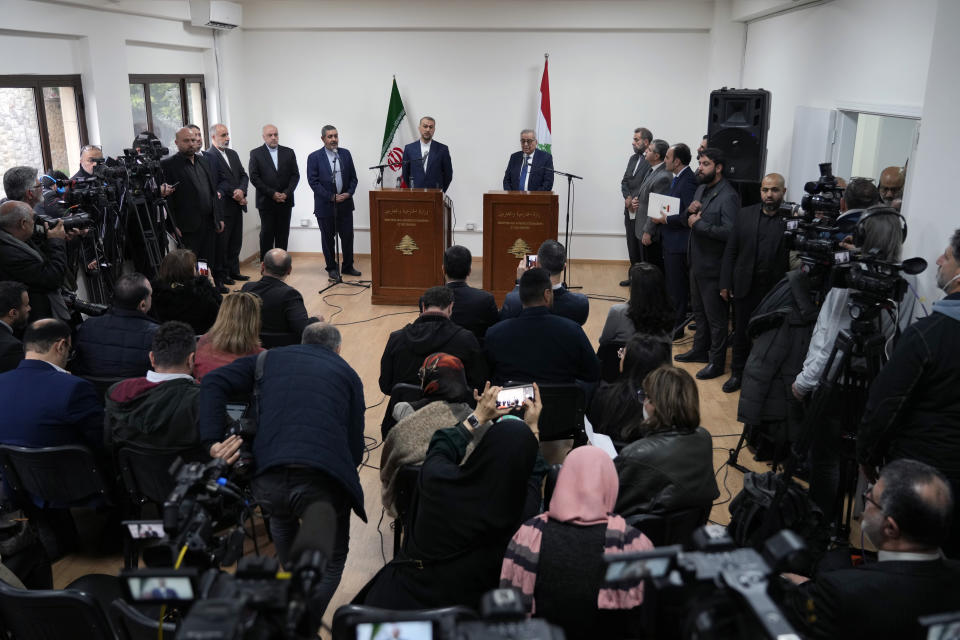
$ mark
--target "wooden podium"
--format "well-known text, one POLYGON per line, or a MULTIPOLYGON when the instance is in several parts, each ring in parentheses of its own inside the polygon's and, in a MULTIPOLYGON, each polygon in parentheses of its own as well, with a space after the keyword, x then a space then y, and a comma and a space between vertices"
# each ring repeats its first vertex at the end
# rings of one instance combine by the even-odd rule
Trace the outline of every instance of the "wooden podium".
POLYGON ((493 293, 498 303, 502 304, 504 296, 515 287, 517 264, 524 255, 536 253, 543 241, 558 238, 558 196, 551 192, 505 191, 490 191, 483 195, 483 288, 493 293))
POLYGON ((372 304, 416 305, 425 290, 432 286, 443 285, 442 262, 444 251, 452 243, 451 210, 444 200, 444 193, 438 189, 410 189, 380 188, 369 191, 370 211, 372 268, 372 304))

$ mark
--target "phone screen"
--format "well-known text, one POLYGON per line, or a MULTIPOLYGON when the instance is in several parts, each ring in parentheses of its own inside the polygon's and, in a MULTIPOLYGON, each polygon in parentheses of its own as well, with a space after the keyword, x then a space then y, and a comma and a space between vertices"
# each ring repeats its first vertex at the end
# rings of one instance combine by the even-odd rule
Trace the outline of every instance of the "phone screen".
POLYGON ((528 269, 537 267, 537 254, 529 254, 525 256, 526 266, 528 269))
POLYGON ((197 260, 197 267, 199 275, 205 276, 209 275, 209 271, 208 262, 201 260, 197 260))
POLYGON ((356 627, 356 640, 393 640, 399 638, 413 640, 432 640, 434 636, 433 622, 429 621, 398 621, 394 622, 366 622, 358 623, 356 627))
POLYGON ((529 398, 534 399, 534 390, 532 385, 522 385, 524 386, 508 387, 504 388, 497 394, 497 408, 504 408, 517 409, 523 407, 524 401, 529 398))

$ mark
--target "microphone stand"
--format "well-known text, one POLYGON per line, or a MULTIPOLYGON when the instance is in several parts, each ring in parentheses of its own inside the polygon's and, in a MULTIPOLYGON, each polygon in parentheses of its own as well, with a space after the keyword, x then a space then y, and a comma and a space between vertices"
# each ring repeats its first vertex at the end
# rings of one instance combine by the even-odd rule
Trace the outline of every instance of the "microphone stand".
MULTIPOLYGON (((333 215, 334 229, 333 231, 336 265, 337 263, 336 278, 330 278, 331 283, 318 291, 318 294, 322 294, 326 291, 340 284, 366 289, 371 286, 365 281, 344 281, 342 277, 342 270, 339 237, 338 220, 338 211, 340 203, 333 201, 333 215)), ((334 161, 334 170, 332 176, 332 183, 334 195, 339 193, 336 184, 336 175, 339 157, 336 153, 334 161)))
POLYGON ((571 286, 567 285, 568 273, 572 274, 572 269, 570 269, 570 259, 571 253, 570 246, 571 230, 573 213, 572 200, 574 191, 573 184, 574 179, 582 180, 582 177, 571 173, 545 167, 538 168, 555 174, 566 177, 568 182, 564 243, 567 255, 567 259, 565 262, 563 274, 563 284, 569 289, 582 289, 582 286, 571 286))

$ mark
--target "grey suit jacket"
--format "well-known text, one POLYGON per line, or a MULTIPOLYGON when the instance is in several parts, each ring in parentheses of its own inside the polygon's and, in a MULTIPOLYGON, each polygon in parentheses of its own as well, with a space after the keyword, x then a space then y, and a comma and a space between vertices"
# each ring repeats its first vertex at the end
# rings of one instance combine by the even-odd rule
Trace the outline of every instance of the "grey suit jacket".
POLYGON ((642 184, 637 195, 639 202, 639 207, 636 213, 635 224, 635 231, 637 238, 641 238, 644 232, 650 233, 655 239, 659 238, 659 226, 648 219, 647 214, 650 193, 668 194, 673 178, 672 173, 666 170, 665 163, 661 163, 655 170, 649 172, 642 184))
MULTIPOLYGON (((637 195, 644 180, 650 170, 650 166, 641 153, 634 153, 630 158, 624 175, 621 184, 621 191, 624 198, 637 195), (640 163, 640 167, 636 168, 638 163, 640 163)), ((628 210, 624 206, 624 214, 628 215, 628 210)))

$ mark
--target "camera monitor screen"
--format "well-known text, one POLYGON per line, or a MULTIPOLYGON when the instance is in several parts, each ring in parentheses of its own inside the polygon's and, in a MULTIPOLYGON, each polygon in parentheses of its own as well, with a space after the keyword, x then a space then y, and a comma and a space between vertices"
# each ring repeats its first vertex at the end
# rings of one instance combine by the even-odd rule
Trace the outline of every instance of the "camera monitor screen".
POLYGON ((525 386, 507 387, 502 389, 497 396, 497 408, 503 408, 518 409, 522 407, 525 400, 534 398, 534 390, 532 385, 523 385, 525 386))
POLYGON ((227 415, 230 419, 235 421, 241 419, 244 415, 248 407, 247 403, 227 403, 225 407, 227 415))
POLYGON ((434 637, 432 621, 420 620, 422 621, 373 622, 358 623, 356 629, 356 640, 432 640, 434 637))
POLYGON ((635 583, 648 577, 653 578, 661 578, 667 575, 681 547, 674 545, 650 551, 606 555, 603 560, 607 563, 605 578, 608 583, 635 583))
POLYGON ((132 573, 123 576, 130 599, 135 602, 165 603, 170 602, 189 602, 195 600, 194 575, 175 575, 171 572, 164 575, 139 575, 132 573))
POLYGON ((125 521, 123 523, 127 528, 129 534, 132 539, 162 539, 166 537, 162 521, 125 521))

